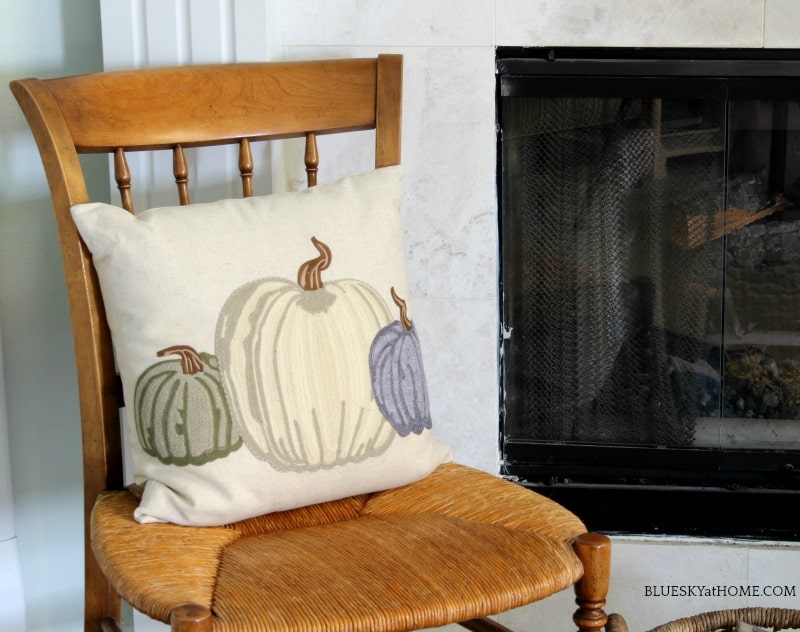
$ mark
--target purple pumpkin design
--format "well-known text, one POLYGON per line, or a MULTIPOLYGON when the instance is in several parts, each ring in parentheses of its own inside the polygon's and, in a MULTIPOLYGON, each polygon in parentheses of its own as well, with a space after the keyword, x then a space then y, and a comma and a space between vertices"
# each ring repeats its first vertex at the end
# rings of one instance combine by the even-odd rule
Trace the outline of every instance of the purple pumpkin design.
POLYGON ((370 349, 369 362, 373 391, 379 410, 399 434, 404 437, 412 433, 421 434, 424 429, 432 427, 427 387, 418 337, 412 323, 408 318, 405 302, 398 296, 392 287, 391 294, 394 301, 400 309, 400 320, 382 328, 375 337, 370 349))

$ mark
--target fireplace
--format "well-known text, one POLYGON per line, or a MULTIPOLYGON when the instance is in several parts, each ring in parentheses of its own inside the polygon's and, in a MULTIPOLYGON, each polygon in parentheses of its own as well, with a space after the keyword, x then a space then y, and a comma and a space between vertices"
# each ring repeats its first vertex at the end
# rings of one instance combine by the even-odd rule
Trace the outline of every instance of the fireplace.
POLYGON ((632 532, 702 534, 800 539, 800 528, 785 508, 800 500, 800 56, 780 51, 501 49, 497 51, 498 172, 501 257, 501 444, 504 473, 572 507, 595 529, 632 532))

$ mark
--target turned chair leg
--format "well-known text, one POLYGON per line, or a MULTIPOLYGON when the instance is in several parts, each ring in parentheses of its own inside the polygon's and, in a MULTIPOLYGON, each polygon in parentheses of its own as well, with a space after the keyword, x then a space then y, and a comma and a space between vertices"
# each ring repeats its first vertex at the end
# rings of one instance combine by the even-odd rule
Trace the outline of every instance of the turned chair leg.
POLYGON ((576 624, 580 632, 599 632, 607 622, 607 616, 604 610, 609 585, 611 541, 607 536, 596 533, 587 533, 578 536, 573 544, 574 549, 584 567, 584 574, 581 580, 575 584, 576 603, 578 607, 573 616, 573 620, 576 624))
POLYGON ((101 632, 123 632, 117 621, 110 617, 106 617, 100 621, 100 626, 101 632))
POLYGON ((192 604, 188 604, 177 607, 171 612, 170 623, 172 632, 212 632, 212 617, 210 609, 203 606, 192 604))

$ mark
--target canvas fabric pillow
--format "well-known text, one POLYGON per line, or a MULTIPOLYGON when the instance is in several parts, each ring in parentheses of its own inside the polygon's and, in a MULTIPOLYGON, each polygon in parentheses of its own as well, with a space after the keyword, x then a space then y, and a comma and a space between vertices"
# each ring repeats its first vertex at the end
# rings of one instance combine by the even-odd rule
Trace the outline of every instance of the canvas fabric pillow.
POLYGON ((126 427, 135 483, 146 485, 134 518, 141 522, 170 522, 189 525, 219 525, 261 514, 404 485, 422 478, 451 455, 433 436, 416 329, 399 307, 408 295, 399 208, 402 195, 400 166, 380 169, 299 192, 149 210, 134 216, 119 208, 98 202, 73 207, 73 218, 93 257, 112 333, 126 401, 126 427))

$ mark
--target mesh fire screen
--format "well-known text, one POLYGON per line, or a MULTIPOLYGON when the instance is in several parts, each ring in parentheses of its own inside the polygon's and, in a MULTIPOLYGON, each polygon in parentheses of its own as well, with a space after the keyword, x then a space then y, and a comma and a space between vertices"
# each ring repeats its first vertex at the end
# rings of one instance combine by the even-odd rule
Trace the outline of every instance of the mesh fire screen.
POLYGON ((798 150, 799 104, 761 100, 735 101, 704 99, 519 97, 503 99, 501 114, 502 257, 504 434, 506 439, 539 442, 691 447, 703 442, 708 432, 722 434, 722 418, 797 420, 800 400, 800 349, 795 341, 784 347, 777 332, 800 332, 796 307, 800 293, 795 277, 800 253, 792 184, 785 176, 792 165, 776 164, 775 120, 783 121, 782 140, 798 150))

